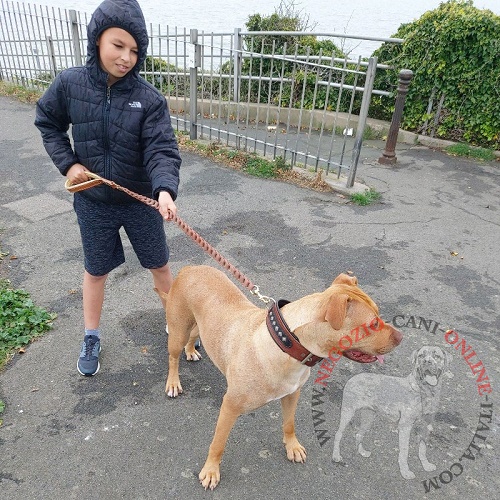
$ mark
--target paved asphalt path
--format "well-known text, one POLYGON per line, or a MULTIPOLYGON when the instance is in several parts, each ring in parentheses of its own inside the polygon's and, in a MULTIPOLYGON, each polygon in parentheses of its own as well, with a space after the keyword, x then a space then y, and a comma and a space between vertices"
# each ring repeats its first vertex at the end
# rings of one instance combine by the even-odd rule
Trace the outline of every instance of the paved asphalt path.
MULTIPOLYGON (((232 499, 339 498, 343 499, 498 498, 500 471, 498 429, 500 298, 500 163, 477 163, 420 147, 401 146, 395 168, 378 165, 381 143, 370 143, 363 149, 357 178, 383 194, 380 202, 363 208, 334 193, 319 193, 288 184, 251 177, 184 152, 178 208, 181 217, 254 281, 266 295, 292 300, 327 287, 339 272, 352 271, 380 307, 382 318, 399 326, 405 337, 399 348, 386 357, 385 365, 361 365, 348 361, 313 368, 297 410, 298 437, 309 452, 306 464, 288 463, 281 440, 279 403, 273 403, 239 419, 230 437, 222 465, 222 483, 212 492, 203 491, 196 478, 205 460, 226 383, 207 357, 198 363, 180 363, 185 395, 172 401, 163 394, 167 365, 163 314, 148 272, 141 269, 128 243, 126 263, 110 275, 102 321, 102 369, 94 378, 79 377, 75 367, 82 334, 81 301, 82 254, 71 195, 63 189, 64 181, 46 155, 34 123, 34 107, 0 97, 0 239, 2 252, 9 252, 3 266, 15 287, 28 290, 37 304, 58 314, 53 330, 16 357, 0 375, 0 397, 6 404, 0 435, 0 497, 7 499, 232 499), (427 459, 436 466, 426 471, 419 460, 418 421, 403 422, 412 411, 433 423, 427 441, 427 459), (342 414, 354 401, 365 407, 344 430, 340 446, 343 461, 332 463, 333 442, 342 414), (376 382, 373 391, 359 397, 346 383, 362 372, 376 382), (363 432, 371 414, 375 418, 362 443, 372 454, 365 458, 356 451, 355 434, 363 432), (423 346, 445 355, 429 357, 430 365, 420 365, 413 354, 423 346), (397 437, 406 429, 412 430, 407 453, 397 437), (407 460, 414 477, 405 478, 397 453, 407 460), (414 383, 403 387, 413 372, 415 380, 427 383, 427 393, 414 383)), ((176 226, 166 224, 174 272, 188 264, 217 265, 176 226)))

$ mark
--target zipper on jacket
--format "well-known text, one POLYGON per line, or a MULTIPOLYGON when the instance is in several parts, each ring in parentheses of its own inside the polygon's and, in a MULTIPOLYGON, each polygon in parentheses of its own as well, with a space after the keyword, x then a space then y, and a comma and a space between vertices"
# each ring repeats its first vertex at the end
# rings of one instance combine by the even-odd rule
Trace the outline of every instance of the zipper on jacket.
MULTIPOLYGON (((109 136, 109 123, 110 109, 111 91, 111 87, 107 85, 106 93, 106 97, 104 106, 103 119, 103 127, 104 149, 104 177, 107 179, 111 179, 111 156, 109 136)), ((108 190, 108 197, 111 197, 110 190, 108 190)))

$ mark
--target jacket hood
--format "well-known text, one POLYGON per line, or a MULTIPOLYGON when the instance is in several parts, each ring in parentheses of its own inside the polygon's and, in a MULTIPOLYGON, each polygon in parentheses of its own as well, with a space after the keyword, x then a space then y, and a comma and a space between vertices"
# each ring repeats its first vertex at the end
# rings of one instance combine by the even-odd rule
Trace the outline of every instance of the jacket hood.
POLYGON ((145 20, 141 8, 136 0, 104 0, 93 13, 87 29, 88 42, 87 49, 87 66, 98 71, 100 70, 98 50, 96 43, 101 33, 109 28, 115 27, 123 29, 132 35, 137 43, 138 51, 138 59, 136 64, 130 73, 137 75, 141 66, 146 58, 149 40, 145 20))

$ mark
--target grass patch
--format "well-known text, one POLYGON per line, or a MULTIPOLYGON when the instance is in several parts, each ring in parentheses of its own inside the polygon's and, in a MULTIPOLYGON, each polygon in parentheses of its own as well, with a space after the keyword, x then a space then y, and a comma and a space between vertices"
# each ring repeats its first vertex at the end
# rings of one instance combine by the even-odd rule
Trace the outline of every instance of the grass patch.
POLYGON ((445 150, 448 154, 455 156, 467 157, 484 161, 494 161, 496 157, 493 151, 489 149, 480 147, 474 147, 467 144, 459 143, 447 147, 445 150))
POLYGON ((377 201, 381 198, 381 194, 371 188, 363 193, 356 193, 350 196, 350 200, 354 203, 361 206, 366 206, 377 201))
POLYGON ((263 178, 273 178, 317 191, 325 192, 332 191, 331 187, 322 179, 321 172, 315 177, 305 176, 294 170, 281 156, 271 159, 251 153, 225 146, 219 142, 203 143, 199 141, 190 140, 188 135, 179 131, 175 131, 180 149, 186 151, 190 151, 213 160, 224 165, 251 175, 263 178))
POLYGON ((363 140, 378 140, 383 139, 383 137, 387 134, 383 131, 374 129, 368 125, 366 125, 363 134, 363 140))
POLYGON ((31 104, 36 103, 41 96, 43 92, 36 90, 32 89, 28 89, 20 85, 18 85, 8 82, 0 81, 0 96, 6 96, 13 97, 22 102, 31 104))
POLYGON ((248 157, 246 162, 242 170, 251 175, 264 178, 276 178, 276 166, 274 162, 258 156, 253 155, 248 157))
POLYGON ((50 313, 34 304, 28 292, 20 289, 13 289, 8 280, 2 279, 0 282, 0 368, 2 368, 12 356, 15 351, 23 348, 35 339, 43 334, 52 328, 52 321, 58 316, 54 313, 50 313))

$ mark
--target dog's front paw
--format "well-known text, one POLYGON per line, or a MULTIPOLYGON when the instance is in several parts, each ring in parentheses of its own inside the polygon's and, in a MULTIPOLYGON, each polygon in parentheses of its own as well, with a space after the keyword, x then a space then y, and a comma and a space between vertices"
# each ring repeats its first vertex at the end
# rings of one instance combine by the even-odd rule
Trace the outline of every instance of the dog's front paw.
POLYGON ((205 464, 199 475, 199 480, 206 491, 208 487, 212 490, 217 486, 220 481, 220 471, 219 466, 215 465, 205 464))
POLYGON ((305 448, 301 445, 297 439, 292 439, 285 443, 287 457, 290 461, 294 462, 303 463, 306 461, 306 452, 305 448))
POLYGON ((168 377, 167 380, 165 390, 166 393, 169 397, 174 398, 176 397, 183 392, 182 385, 181 387, 180 381, 178 378, 174 380, 174 378, 168 377))

